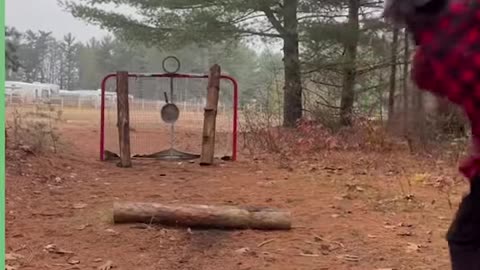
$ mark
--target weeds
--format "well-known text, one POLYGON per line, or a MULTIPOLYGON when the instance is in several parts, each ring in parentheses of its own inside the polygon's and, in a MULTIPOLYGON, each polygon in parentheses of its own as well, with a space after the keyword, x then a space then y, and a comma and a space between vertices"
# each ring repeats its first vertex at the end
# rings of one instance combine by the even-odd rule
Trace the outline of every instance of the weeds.
POLYGON ((382 152, 394 150, 396 144, 401 145, 400 141, 397 143, 386 131, 381 124, 371 120, 359 118, 355 121, 354 126, 346 128, 337 128, 330 123, 326 127, 321 121, 304 119, 298 122, 296 128, 282 128, 279 120, 267 114, 250 111, 244 112, 244 126, 242 126, 243 143, 245 148, 252 154, 262 151, 282 155, 300 153, 308 154, 317 152, 323 150, 348 150, 377 151, 382 152))
POLYGON ((13 108, 12 119, 7 129, 13 133, 13 137, 7 136, 7 144, 16 148, 23 148, 28 147, 33 153, 40 153, 48 151, 53 151, 55 154, 58 150, 60 139, 58 128, 58 124, 62 121, 62 112, 57 110, 52 104, 46 104, 47 106, 36 105, 34 112, 22 112, 17 108, 13 108))

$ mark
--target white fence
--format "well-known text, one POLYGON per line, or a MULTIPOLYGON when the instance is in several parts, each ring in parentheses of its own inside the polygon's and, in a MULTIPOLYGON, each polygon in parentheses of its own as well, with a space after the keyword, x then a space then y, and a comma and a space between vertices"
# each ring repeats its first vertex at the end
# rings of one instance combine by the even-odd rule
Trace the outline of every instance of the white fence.
MULTIPOLYGON (((60 108, 58 109, 71 108, 90 110, 100 110, 101 103, 101 99, 99 96, 89 95, 73 95, 75 94, 64 95, 57 97, 31 99, 31 97, 18 95, 19 94, 6 94, 6 102, 7 106, 18 105, 49 104, 60 108)), ((137 99, 130 96, 130 110, 151 111, 159 111, 165 105, 165 101, 161 100, 137 99)), ((191 101, 183 101, 176 103, 181 111, 192 112, 203 112, 205 104, 203 100, 195 100, 191 101)), ((106 110, 116 110, 116 97, 114 96, 107 95, 105 99, 105 104, 106 110)), ((220 103, 218 107, 218 113, 224 113, 228 112, 230 108, 220 103)))

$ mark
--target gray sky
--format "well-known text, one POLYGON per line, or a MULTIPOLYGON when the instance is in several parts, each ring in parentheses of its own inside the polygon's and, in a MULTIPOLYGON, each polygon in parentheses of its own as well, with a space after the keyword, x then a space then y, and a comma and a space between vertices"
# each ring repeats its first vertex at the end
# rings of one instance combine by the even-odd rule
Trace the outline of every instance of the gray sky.
POLYGON ((6 0, 6 25, 15 27, 21 31, 24 31, 29 29, 38 30, 51 31, 55 37, 60 38, 64 35, 70 32, 80 41, 86 41, 92 37, 100 37, 108 33, 95 26, 87 24, 84 22, 75 18, 70 14, 62 10, 57 4, 57 0, 6 0))

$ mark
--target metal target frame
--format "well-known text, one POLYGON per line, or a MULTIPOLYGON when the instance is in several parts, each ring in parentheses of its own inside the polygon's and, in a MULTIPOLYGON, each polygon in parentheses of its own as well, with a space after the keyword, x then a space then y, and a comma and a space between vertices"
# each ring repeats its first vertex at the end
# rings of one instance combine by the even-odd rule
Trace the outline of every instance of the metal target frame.
MULTIPOLYGON (((175 56, 169 56, 162 61, 162 67, 165 71, 162 73, 128 73, 128 78, 134 78, 137 80, 140 78, 170 78, 171 92, 173 88, 173 82, 175 78, 192 79, 208 79, 208 74, 199 74, 177 73, 180 69, 180 61, 175 56), (166 69, 166 60, 173 59, 178 63, 177 68, 173 71, 166 69)), ((238 139, 238 100, 239 94, 238 83, 234 77, 226 75, 221 75, 220 78, 231 82, 233 86, 233 98, 232 102, 233 106, 232 129, 232 147, 231 160, 233 161, 237 160, 238 139)), ((107 75, 102 79, 101 86, 100 122, 100 148, 99 155, 101 161, 105 161, 105 112, 106 104, 105 100, 106 96, 107 81, 112 78, 117 78, 117 73, 112 73, 107 75)), ((172 151, 172 153, 182 153, 174 149, 168 149, 163 151, 172 151)), ((170 104, 175 103, 172 99, 170 104)))

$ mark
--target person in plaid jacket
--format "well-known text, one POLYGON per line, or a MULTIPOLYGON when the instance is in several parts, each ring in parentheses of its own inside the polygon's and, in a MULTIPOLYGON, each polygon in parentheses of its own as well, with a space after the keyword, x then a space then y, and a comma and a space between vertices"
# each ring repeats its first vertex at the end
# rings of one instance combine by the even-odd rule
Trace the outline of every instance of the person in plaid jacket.
POLYGON ((480 0, 387 0, 384 12, 384 17, 398 26, 404 26, 414 39, 416 46, 411 75, 413 80, 419 88, 444 98, 461 107, 470 121, 472 133, 472 149, 470 157, 460 165, 460 171, 470 181, 470 193, 462 200, 455 218, 450 227, 447 236, 453 270, 480 270, 480 0))

